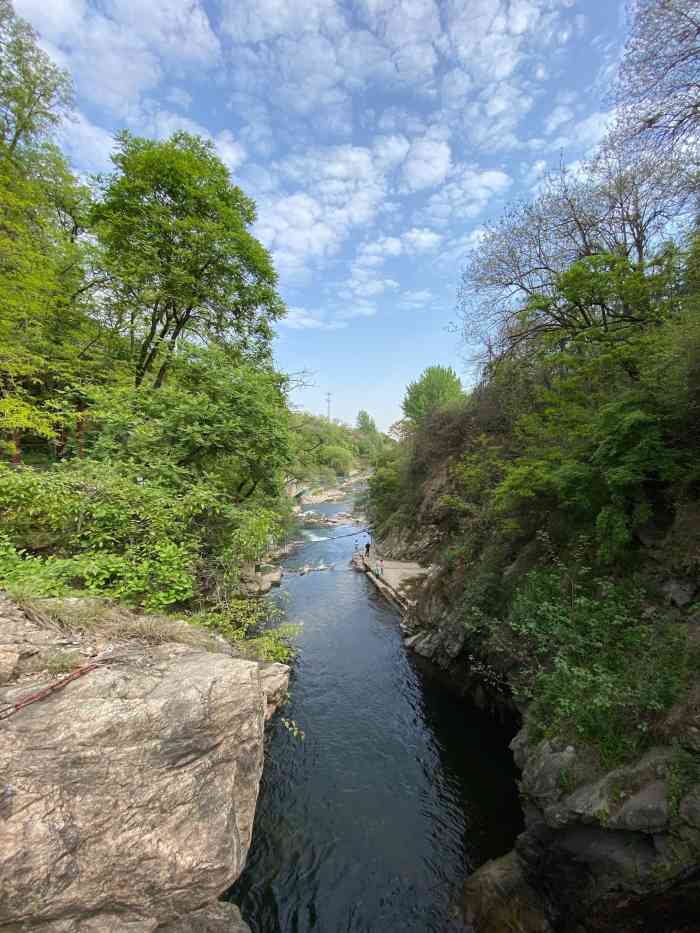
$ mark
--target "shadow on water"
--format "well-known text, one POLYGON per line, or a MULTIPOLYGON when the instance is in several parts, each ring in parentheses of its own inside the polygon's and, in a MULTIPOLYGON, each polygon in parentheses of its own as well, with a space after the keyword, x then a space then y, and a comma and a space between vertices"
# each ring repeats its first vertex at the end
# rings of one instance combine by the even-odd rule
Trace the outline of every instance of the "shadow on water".
MULTIPOLYGON (((283 587, 289 621, 303 623, 291 683, 291 698, 282 715, 306 733, 302 742, 276 716, 266 738, 266 761, 247 866, 227 897, 237 903, 254 933, 340 933, 344 931, 439 933, 461 930, 451 907, 467 875, 479 864, 508 850, 520 828, 514 770, 505 735, 493 721, 454 698, 441 683, 413 661, 403 649, 397 616, 364 576, 347 567, 356 539, 332 537, 354 530, 343 526, 331 529, 314 528, 309 543, 284 565, 289 569, 316 562, 335 563, 336 570, 284 578, 283 587)), ((349 503, 335 503, 318 510, 344 511, 349 503)))

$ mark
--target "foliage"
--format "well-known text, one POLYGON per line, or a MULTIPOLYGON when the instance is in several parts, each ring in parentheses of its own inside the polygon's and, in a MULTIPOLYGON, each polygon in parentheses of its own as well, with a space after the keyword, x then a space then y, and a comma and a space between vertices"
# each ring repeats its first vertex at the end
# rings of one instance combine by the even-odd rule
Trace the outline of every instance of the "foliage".
POLYGON ((133 355, 134 379, 138 387, 151 373, 155 388, 163 383, 179 341, 195 334, 199 340, 243 347, 259 355, 267 355, 272 322, 283 315, 285 308, 275 289, 276 277, 269 255, 248 229, 256 219, 254 202, 231 183, 227 169, 215 153, 212 143, 179 131, 163 143, 131 136, 125 131, 118 134, 113 173, 101 179, 98 199, 92 210, 92 220, 100 242, 112 292, 111 299, 128 336, 133 355))
POLYGON ((377 429, 367 412, 361 411, 358 417, 357 428, 352 428, 338 421, 333 421, 306 413, 294 413, 291 420, 291 433, 292 455, 286 472, 290 481, 319 483, 326 485, 334 483, 339 475, 346 475, 354 469, 359 469, 373 463, 385 448, 392 446, 392 442, 377 429))
POLYGON ((666 773, 667 789, 667 796, 671 813, 674 817, 678 819, 680 806, 683 799, 692 788, 700 782, 700 765, 696 753, 684 748, 677 740, 674 744, 674 755, 666 773))
POLYGON ((644 594, 632 584, 603 580, 590 581, 584 571, 576 582, 559 568, 533 571, 515 595, 506 623, 518 639, 527 660, 521 675, 522 690, 532 700, 528 720, 536 734, 568 738, 595 746, 605 766, 614 766, 647 746, 654 720, 682 696, 693 673, 684 633, 677 626, 658 619, 644 620, 644 594))
POLYGON ((439 407, 463 397, 463 390, 459 378, 451 367, 431 366, 424 371, 419 380, 408 385, 402 405, 404 415, 415 424, 419 424, 439 407))
POLYGON ((36 34, 29 23, 15 15, 10 0, 0 0, 0 148, 5 156, 13 157, 21 145, 28 143, 56 124, 72 103, 72 84, 68 74, 56 66, 38 44, 36 34))
POLYGON ((290 641, 299 633, 301 626, 292 624, 275 624, 282 614, 280 609, 268 601, 239 598, 230 602, 225 610, 205 611, 193 615, 190 620, 194 624, 222 635, 247 657, 259 660, 277 661, 285 664, 294 656, 294 650, 290 641))

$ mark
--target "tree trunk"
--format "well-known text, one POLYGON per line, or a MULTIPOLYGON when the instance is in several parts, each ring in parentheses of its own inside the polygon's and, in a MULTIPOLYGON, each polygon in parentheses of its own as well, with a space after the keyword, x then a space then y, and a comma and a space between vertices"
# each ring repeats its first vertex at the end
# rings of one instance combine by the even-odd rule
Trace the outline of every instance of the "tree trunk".
POLYGON ((85 419, 79 414, 76 424, 76 440, 78 448, 78 454, 80 459, 85 459, 85 448, 84 444, 85 438, 85 419))
POLYGON ((11 463, 15 466, 19 465, 22 461, 21 434, 19 430, 15 429, 12 434, 13 448, 11 459, 11 463))
POLYGON ((177 323, 175 329, 170 337, 166 353, 153 385, 154 390, 162 386, 166 373, 172 359, 178 339, 189 319, 192 309, 188 309, 177 323))
POLYGON ((57 460, 61 460, 64 453, 67 441, 67 432, 65 426, 62 426, 57 439, 55 449, 57 460))

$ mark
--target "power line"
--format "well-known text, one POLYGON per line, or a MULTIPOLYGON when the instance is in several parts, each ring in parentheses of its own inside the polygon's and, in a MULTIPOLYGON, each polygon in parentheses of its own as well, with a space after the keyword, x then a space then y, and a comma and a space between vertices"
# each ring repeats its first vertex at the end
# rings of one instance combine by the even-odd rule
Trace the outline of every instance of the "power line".
POLYGON ((325 542, 347 537, 356 536, 363 534, 371 534, 371 531, 368 527, 363 529, 360 529, 354 532, 329 537, 316 540, 311 540, 305 541, 304 546, 309 546, 315 544, 325 543, 325 542))

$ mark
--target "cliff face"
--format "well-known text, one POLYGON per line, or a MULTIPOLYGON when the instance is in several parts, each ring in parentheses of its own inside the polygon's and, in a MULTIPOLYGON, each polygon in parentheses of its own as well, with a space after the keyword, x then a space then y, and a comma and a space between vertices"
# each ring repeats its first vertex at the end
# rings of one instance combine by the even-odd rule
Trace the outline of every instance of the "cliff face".
MULTIPOLYGON (((392 532, 387 543, 392 556, 407 555, 434 562, 414 607, 402 624, 406 646, 442 668, 454 690, 500 717, 518 717, 522 725, 511 746, 522 775, 520 790, 526 828, 510 854, 484 866, 466 881, 463 903, 465 921, 478 933, 502 933, 506 928, 528 933, 603 931, 610 933, 700 931, 700 684, 654 726, 658 743, 627 765, 607 771, 591 751, 559 740, 535 738, 530 730, 527 701, 514 699, 513 681, 523 663, 517 646, 495 641, 465 617, 465 571, 444 560, 435 545, 442 538, 439 521, 411 541, 409 532, 392 532)), ((678 624, 689 628, 693 645, 700 637, 693 633, 697 620, 680 609, 692 604, 695 592, 692 581, 664 579, 665 569, 659 565, 659 589, 678 610, 678 624)), ((510 557, 500 580, 506 590, 533 565, 534 548, 526 546, 510 557)), ((673 528, 666 541, 655 539, 652 546, 659 557, 673 544, 673 528)), ((675 524, 688 520, 683 514, 675 524)))
POLYGON ((15 704, 67 676, 67 672, 97 662, 96 668, 0 721, 0 930, 40 930, 49 933, 204 931, 245 929, 234 906, 215 903, 218 896, 239 876, 247 856, 263 762, 264 721, 287 687, 288 668, 277 664, 261 664, 228 656, 222 645, 162 643, 122 642, 68 632, 37 613, 28 614, 0 598, 0 656, 3 660, 0 709, 15 704))

